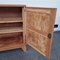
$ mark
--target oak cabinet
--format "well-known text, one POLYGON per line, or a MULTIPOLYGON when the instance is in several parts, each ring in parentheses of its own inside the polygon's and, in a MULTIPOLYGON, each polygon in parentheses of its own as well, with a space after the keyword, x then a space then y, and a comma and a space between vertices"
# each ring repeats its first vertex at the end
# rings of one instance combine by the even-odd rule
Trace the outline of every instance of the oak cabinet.
POLYGON ((47 57, 48 58, 50 58, 51 49, 52 45, 52 41, 53 35, 54 25, 56 13, 56 8, 39 8, 31 7, 27 7, 24 5, 0 5, 0 51, 11 50, 11 49, 22 48, 24 52, 25 50, 26 52, 26 44, 30 45, 30 46, 40 53, 47 57))

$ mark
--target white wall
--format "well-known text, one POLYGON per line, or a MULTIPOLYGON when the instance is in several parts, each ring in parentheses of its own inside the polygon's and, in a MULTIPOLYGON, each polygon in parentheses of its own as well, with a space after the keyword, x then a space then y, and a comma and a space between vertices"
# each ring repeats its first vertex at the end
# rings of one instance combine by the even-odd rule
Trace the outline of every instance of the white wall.
POLYGON ((24 4, 28 6, 39 7, 48 7, 49 9, 49 7, 53 8, 57 8, 57 14, 55 24, 58 24, 59 25, 58 28, 53 29, 56 30, 54 31, 60 30, 60 19, 59 21, 60 17, 60 0, 0 0, 0 4, 24 4))

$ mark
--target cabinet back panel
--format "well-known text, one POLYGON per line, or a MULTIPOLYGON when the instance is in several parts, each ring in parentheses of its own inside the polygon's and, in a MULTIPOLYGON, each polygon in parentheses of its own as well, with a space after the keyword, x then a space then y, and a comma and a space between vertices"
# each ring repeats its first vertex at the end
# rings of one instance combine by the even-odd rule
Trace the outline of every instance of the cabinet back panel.
POLYGON ((0 28, 11 27, 23 27, 23 23, 21 22, 19 23, 12 23, 8 24, 10 23, 5 24, 4 22, 4 24, 0 24, 0 28))
POLYGON ((5 46, 10 44, 11 46, 12 43, 16 43, 16 44, 20 42, 22 43, 23 41, 23 34, 21 33, 16 33, 12 34, 6 34, 6 36, 1 35, 0 38, 0 48, 4 47, 5 46), (3 37, 2 38, 2 36, 3 36, 3 37))
POLYGON ((7 18, 6 17, 8 18, 11 17, 22 17, 22 7, 0 7, 0 15, 1 19, 3 17, 7 18))

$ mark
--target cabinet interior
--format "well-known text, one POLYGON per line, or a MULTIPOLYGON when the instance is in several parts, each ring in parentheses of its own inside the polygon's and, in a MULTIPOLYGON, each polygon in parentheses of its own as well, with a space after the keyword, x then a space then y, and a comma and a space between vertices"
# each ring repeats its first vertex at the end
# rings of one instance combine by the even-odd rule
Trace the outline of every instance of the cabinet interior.
POLYGON ((23 42, 23 33, 24 35, 23 28, 23 18, 22 13, 23 7, 0 7, 0 50, 10 49, 19 48, 20 46, 23 42), (9 47, 9 48, 8 49, 8 47, 9 47))
POLYGON ((0 18, 22 18, 22 7, 0 7, 0 18))

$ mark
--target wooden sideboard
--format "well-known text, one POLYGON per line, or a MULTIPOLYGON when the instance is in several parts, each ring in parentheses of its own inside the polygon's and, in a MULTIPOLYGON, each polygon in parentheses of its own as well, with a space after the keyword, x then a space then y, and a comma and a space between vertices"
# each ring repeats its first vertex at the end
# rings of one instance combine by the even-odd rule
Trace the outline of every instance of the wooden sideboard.
POLYGON ((54 28, 54 21, 55 23, 56 10, 58 9, 54 8, 39 8, 35 7, 37 8, 33 7, 27 7, 24 5, 10 5, 6 4, 8 5, 0 5, 0 51, 11 50, 11 49, 22 48, 24 52, 25 50, 26 52, 26 44, 30 45, 30 46, 40 53, 47 57, 48 58, 50 58, 51 49, 52 45, 53 32, 54 28))

